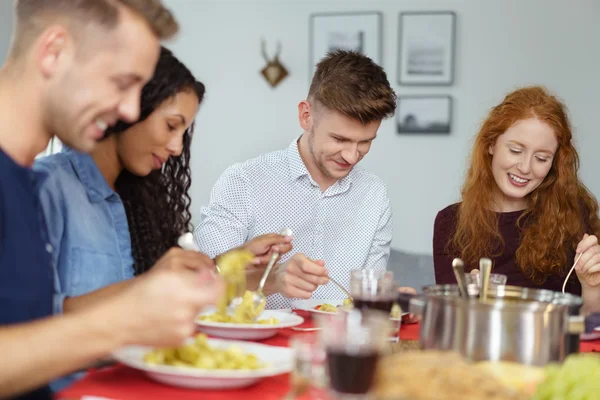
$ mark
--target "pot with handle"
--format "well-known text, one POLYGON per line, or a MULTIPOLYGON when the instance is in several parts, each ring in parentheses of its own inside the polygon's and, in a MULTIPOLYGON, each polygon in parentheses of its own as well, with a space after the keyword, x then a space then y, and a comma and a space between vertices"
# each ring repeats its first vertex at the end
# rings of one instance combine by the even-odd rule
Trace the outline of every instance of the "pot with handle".
POLYGON ((578 314, 582 304, 582 298, 576 296, 545 290, 502 285, 490 288, 486 301, 461 298, 457 285, 433 285, 425 287, 422 295, 399 294, 397 300, 403 309, 421 316, 420 339, 421 346, 426 349, 449 350, 458 352, 472 361, 513 361, 528 365, 542 366, 550 362, 562 362, 566 356, 579 351, 579 334, 584 332, 584 319, 578 314))

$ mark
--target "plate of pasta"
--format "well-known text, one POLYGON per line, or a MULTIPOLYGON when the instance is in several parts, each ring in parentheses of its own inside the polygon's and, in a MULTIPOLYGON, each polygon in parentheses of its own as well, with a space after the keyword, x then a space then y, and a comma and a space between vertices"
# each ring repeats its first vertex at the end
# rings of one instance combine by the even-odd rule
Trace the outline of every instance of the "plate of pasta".
POLYGON ((200 314, 196 319, 196 326, 199 331, 215 337, 230 339, 245 340, 260 340, 269 338, 277 334, 279 330, 300 325, 305 321, 302 317, 296 314, 284 311, 274 310, 266 310, 260 313, 256 321, 241 317, 231 313, 224 315, 218 313, 216 309, 208 309, 200 314))
POLYGON ((292 300, 291 305, 292 309, 296 309, 311 312, 311 313, 324 314, 337 313, 339 309, 343 308, 345 300, 343 299, 312 299, 300 299, 292 300))
POLYGON ((112 354, 115 359, 125 365, 143 371, 153 380, 173 386, 197 389, 208 389, 212 390, 241 388, 251 385, 264 378, 290 372, 293 368, 294 355, 291 349, 249 342, 214 339, 209 339, 202 333, 193 338, 188 339, 183 345, 172 348, 154 348, 147 346, 128 346, 112 354))
MULTIPOLYGON (((292 309, 301 310, 318 314, 327 314, 336 313, 340 310, 344 310, 346 308, 353 308, 352 303, 350 299, 320 299, 312 298, 310 299, 296 299, 291 302, 292 309)), ((390 316, 392 320, 399 320, 410 313, 404 312, 398 307, 394 307, 390 316)))

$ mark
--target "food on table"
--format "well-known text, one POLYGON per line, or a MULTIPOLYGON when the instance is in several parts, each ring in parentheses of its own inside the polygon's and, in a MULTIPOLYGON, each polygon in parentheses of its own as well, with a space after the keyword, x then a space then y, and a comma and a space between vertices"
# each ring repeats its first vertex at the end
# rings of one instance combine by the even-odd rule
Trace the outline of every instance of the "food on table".
POLYGON ((347 308, 352 308, 353 304, 351 298, 345 298, 342 305, 336 306, 327 303, 315 306, 314 309, 317 310, 325 312, 332 312, 334 313, 338 311, 338 309, 347 308))
POLYGON ((598 399, 600 395, 600 358, 597 354, 589 353, 581 353, 568 356, 562 365, 550 365, 545 368, 545 378, 538 386, 532 400, 585 400, 598 399))
POLYGON ((390 314, 390 318, 399 319, 402 317, 402 310, 400 306, 396 303, 394 303, 391 310, 390 314))
POLYGON ((382 358, 378 364, 374 388, 377 399, 385 400, 392 399, 431 400, 527 400, 529 396, 505 385, 484 369, 468 362, 457 353, 429 350, 422 351, 411 351, 401 352, 382 358))
POLYGON ((217 257, 216 262, 219 267, 222 276, 225 282, 225 293, 218 305, 218 312, 225 316, 227 307, 234 298, 241 297, 246 291, 246 275, 245 271, 247 264, 251 262, 254 258, 254 254, 246 250, 240 249, 234 249, 223 254, 217 257))
POLYGON ((325 304, 318 305, 313 308, 316 310, 317 310, 325 312, 337 312, 338 308, 339 307, 329 304, 325 303, 325 304))
POLYGON ((421 350, 422 348, 421 344, 419 340, 401 340, 396 343, 389 343, 390 347, 391 353, 394 353, 410 351, 421 350))
MULTIPOLYGON (((324 312, 331 312, 335 313, 340 309, 352 308, 354 305, 351 298, 345 298, 343 304, 344 305, 336 306, 326 303, 319 305, 315 306, 314 309, 324 312)), ((400 319, 402 315, 402 310, 398 304, 394 303, 392 306, 390 314, 390 318, 400 319)), ((385 307, 389 308, 389 305, 385 307)))
POLYGON ((211 347, 208 343, 205 335, 199 334, 192 343, 173 348, 156 349, 149 352, 145 355, 144 360, 146 363, 154 365, 165 365, 181 367, 205 369, 236 370, 253 370, 260 369, 265 367, 254 354, 245 353, 243 350, 236 346, 232 346, 227 349, 220 349, 211 347))
POLYGON ((278 324, 279 322, 278 318, 271 317, 264 319, 255 320, 255 316, 259 315, 261 311, 256 310, 252 299, 253 293, 247 290, 242 299, 242 303, 237 306, 233 314, 234 315, 218 312, 199 317, 198 320, 204 321, 217 322, 243 324, 278 324))
POLYGON ((531 395, 535 392, 537 386, 545 377, 545 371, 543 367, 528 366, 514 362, 504 361, 485 361, 476 363, 476 366, 495 376, 501 382, 507 386, 515 389, 523 393, 531 395))

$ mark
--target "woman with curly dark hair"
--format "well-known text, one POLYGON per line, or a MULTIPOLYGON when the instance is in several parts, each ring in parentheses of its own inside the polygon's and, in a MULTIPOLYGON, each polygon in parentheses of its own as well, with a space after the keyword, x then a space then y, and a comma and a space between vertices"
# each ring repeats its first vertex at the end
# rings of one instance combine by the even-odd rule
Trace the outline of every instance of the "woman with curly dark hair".
POLYGON ((191 229, 190 197, 188 192, 191 184, 190 149, 194 128, 194 118, 205 93, 205 86, 196 80, 191 73, 169 50, 163 48, 153 79, 143 88, 140 117, 134 124, 121 121, 107 129, 105 139, 97 145, 91 155, 101 169, 113 174, 110 183, 121 198, 127 215, 134 261, 134 273, 138 275, 149 269, 169 248, 176 246, 178 237, 191 229), (111 166, 119 165, 120 173, 111 166))
POLYGON ((62 152, 37 160, 33 169, 49 174, 38 189, 48 226, 50 243, 53 248, 53 259, 58 277, 57 287, 59 291, 55 297, 55 312, 62 312, 66 298, 85 294, 102 287, 131 278, 147 270, 163 253, 176 244, 177 237, 190 229, 190 199, 188 193, 191 181, 190 172, 190 144, 194 126, 193 122, 206 89, 168 49, 162 48, 154 76, 142 89, 140 119, 131 122, 115 121, 109 114, 96 124, 102 129, 111 124, 104 137, 89 155, 66 148, 62 152))

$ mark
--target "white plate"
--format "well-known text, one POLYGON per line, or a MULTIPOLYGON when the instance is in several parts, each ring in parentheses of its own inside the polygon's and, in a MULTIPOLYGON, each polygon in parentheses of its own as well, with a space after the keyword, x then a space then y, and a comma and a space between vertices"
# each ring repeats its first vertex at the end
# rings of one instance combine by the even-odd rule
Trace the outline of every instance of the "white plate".
MULTIPOLYGON (((265 310, 259 317, 259 319, 265 319, 271 317, 278 318, 279 324, 239 324, 216 322, 196 320, 196 325, 198 330, 211 336, 229 339, 248 340, 260 340, 272 337, 281 329, 297 326, 303 323, 304 319, 296 314, 284 311, 274 310, 265 310)), ((216 310, 210 309, 199 315, 207 315, 212 313, 216 310)))
POLYGON ((593 331, 586 333, 580 334, 580 340, 583 341, 587 341, 600 339, 600 326, 593 328, 593 331))
MULTIPOLYGON (((201 369, 147 364, 143 361, 144 355, 153 348, 146 346, 128 346, 114 353, 115 359, 125 365, 143 371, 152 379, 168 385, 186 388, 215 390, 222 389, 235 389, 249 386, 266 377, 274 376, 289 372, 293 369, 293 351, 287 348, 240 341, 231 341, 216 339, 208 339, 208 343, 214 348, 227 348, 233 345, 240 347, 244 352, 255 354, 262 363, 268 364, 266 368, 255 370, 205 370, 201 369)), ((190 338, 188 344, 194 341, 190 338)))
POLYGON ((312 313, 321 314, 331 314, 334 312, 323 311, 314 309, 315 307, 323 304, 329 304, 337 307, 343 305, 343 299, 318 299, 312 298, 310 299, 296 299, 291 301, 292 309, 297 309, 307 311, 312 313))
MULTIPOLYGON (((315 307, 326 303, 337 307, 343 305, 343 299, 316 299, 313 298, 309 299, 300 299, 292 300, 291 303, 292 309, 304 310, 312 313, 321 314, 332 314, 332 312, 323 311, 314 309, 315 307)), ((405 312, 401 315, 403 316, 408 314, 408 312, 405 312)), ((392 320, 398 320, 397 318, 392 320)))
POLYGON ((600 339, 600 329, 596 328, 595 327, 595 331, 586 333, 580 334, 580 340, 583 341, 590 341, 600 339))

